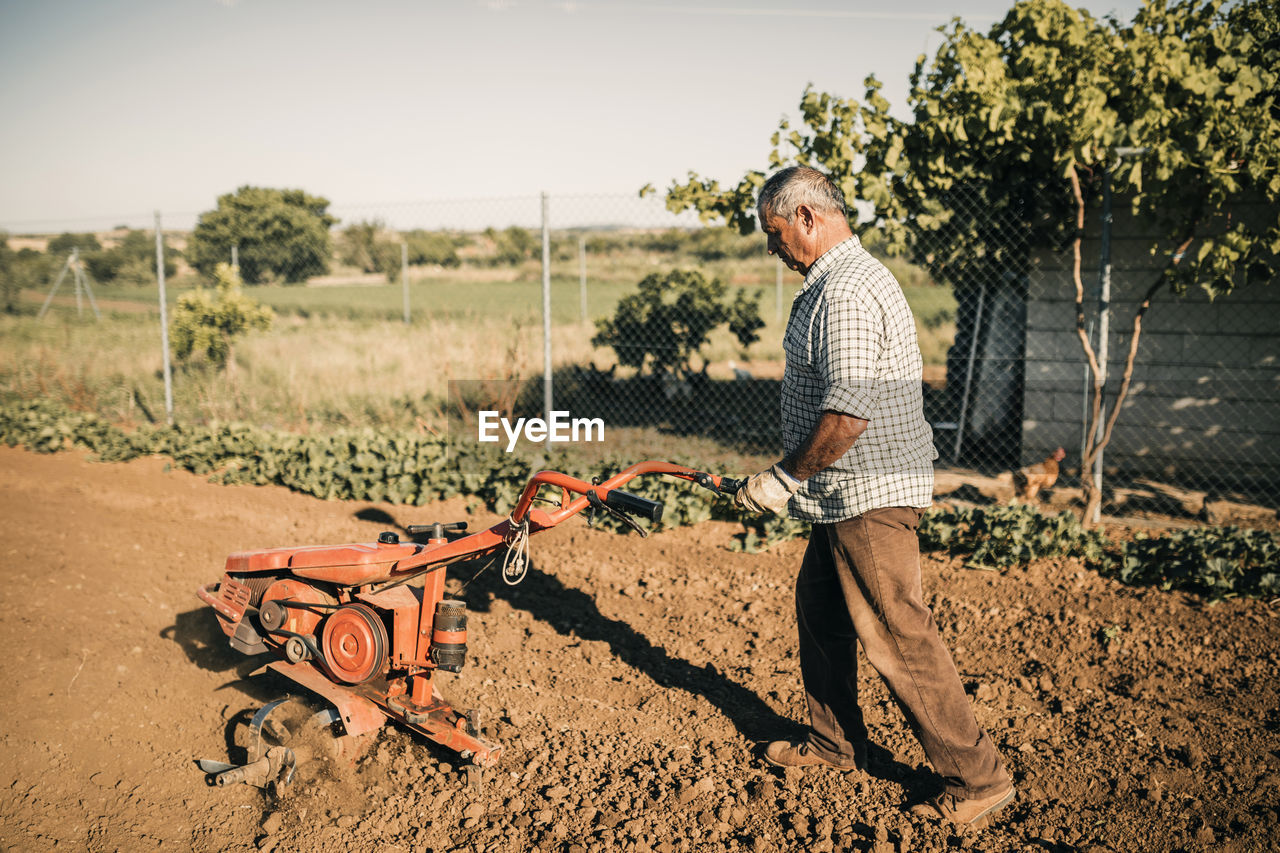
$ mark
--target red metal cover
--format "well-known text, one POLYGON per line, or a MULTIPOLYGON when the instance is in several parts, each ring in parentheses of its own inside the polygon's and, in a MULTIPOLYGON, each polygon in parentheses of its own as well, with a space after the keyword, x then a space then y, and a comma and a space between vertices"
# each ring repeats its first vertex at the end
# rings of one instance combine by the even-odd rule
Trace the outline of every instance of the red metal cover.
POLYGON ((375 593, 360 593, 355 597, 377 607, 389 610, 397 610, 404 609, 416 611, 419 605, 419 598, 409 586, 398 586, 375 593))
POLYGON ((293 554, 288 563, 290 568, 307 568, 370 565, 396 562, 413 556, 421 550, 422 546, 411 543, 406 544, 388 545, 373 543, 362 543, 336 546, 316 546, 293 549, 293 554))
POLYGON ((411 543, 392 545, 384 545, 373 543, 362 543, 332 546, 285 547, 232 553, 226 560, 226 571, 239 573, 297 568, 312 568, 358 566, 386 566, 412 556, 422 550, 422 546, 411 543))
POLYGON ((282 569, 287 567, 290 556, 299 549, 290 547, 237 552, 230 554, 226 561, 226 571, 240 573, 247 572, 282 569))

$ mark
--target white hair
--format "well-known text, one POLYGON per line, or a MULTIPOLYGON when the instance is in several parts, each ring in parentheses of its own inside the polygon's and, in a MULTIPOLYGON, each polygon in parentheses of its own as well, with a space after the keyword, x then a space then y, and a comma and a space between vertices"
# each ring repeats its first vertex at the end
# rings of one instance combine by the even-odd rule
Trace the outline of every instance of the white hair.
POLYGON ((788 223, 792 222, 799 206, 803 204, 819 212, 837 213, 847 219, 847 205, 842 191, 832 179, 816 169, 800 166, 793 166, 781 170, 770 177, 760 191, 757 204, 757 210, 762 223, 768 214, 779 217, 788 223))

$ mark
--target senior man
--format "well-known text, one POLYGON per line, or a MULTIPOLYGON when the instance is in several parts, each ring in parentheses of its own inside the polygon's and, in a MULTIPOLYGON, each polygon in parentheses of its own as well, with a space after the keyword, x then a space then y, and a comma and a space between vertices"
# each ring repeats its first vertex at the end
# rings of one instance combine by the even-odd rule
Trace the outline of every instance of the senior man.
POLYGON ((868 733, 857 698, 857 642, 886 684, 945 786, 942 794, 911 807, 910 812, 960 824, 981 824, 1014 798, 1014 787, 989 736, 979 728, 955 667, 922 595, 917 527, 924 509, 932 503, 934 446, 922 403, 922 363, 913 318, 899 284, 850 231, 843 192, 827 176, 811 168, 793 167, 774 174, 759 192, 758 213, 771 252, 806 279, 793 303, 784 338, 785 366, 781 397, 784 459, 750 478, 734 498, 738 505, 754 512, 785 513, 813 524, 796 583, 800 660, 811 725, 806 740, 768 743, 765 759, 782 767, 825 766, 846 769, 866 767, 868 733))

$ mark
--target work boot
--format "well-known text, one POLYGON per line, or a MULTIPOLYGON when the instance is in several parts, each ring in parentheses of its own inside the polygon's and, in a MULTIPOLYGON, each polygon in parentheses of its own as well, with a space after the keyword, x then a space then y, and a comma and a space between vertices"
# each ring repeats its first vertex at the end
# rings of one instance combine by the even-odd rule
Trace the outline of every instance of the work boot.
POLYGON ((785 768, 791 767, 800 768, 811 766, 829 767, 843 771, 858 770, 856 763, 845 765, 834 763, 818 755, 807 741, 796 741, 780 740, 769 743, 766 747, 764 753, 765 760, 774 765, 785 768))
POLYGON ((1011 783, 1008 787, 985 797, 968 799, 958 797, 951 793, 945 792, 927 801, 912 806, 907 810, 911 815, 937 820, 941 819, 957 825, 986 826, 997 811, 1013 801, 1016 792, 1014 787, 1011 783))

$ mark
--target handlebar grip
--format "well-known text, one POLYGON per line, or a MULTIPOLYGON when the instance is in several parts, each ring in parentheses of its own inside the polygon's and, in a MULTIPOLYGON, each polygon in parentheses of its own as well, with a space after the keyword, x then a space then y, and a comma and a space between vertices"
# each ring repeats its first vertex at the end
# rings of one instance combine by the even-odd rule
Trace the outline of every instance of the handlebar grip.
POLYGON ((639 516, 653 523, 660 522, 663 512, 663 504, 620 489, 611 489, 604 501, 605 505, 617 511, 639 516))

